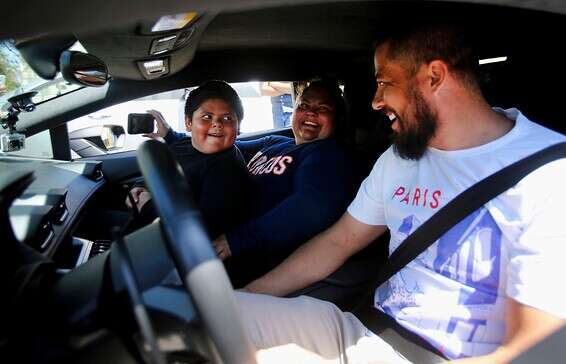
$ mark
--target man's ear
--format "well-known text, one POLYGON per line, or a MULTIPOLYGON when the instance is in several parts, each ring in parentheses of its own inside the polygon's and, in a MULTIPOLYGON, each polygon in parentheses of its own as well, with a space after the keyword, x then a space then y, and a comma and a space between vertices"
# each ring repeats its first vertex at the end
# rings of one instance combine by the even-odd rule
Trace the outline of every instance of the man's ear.
POLYGON ((187 131, 190 132, 192 131, 192 120, 187 116, 185 116, 185 126, 187 131))
POLYGON ((434 60, 428 64, 427 71, 428 78, 430 83, 428 84, 433 92, 437 91, 444 83, 446 80, 448 72, 448 67, 446 63, 440 60, 434 60))

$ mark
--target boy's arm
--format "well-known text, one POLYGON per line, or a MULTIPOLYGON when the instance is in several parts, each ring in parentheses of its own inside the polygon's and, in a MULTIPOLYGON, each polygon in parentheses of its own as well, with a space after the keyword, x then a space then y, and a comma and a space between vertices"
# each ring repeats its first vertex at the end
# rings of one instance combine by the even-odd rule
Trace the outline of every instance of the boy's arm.
POLYGON ((170 144, 177 140, 184 138, 188 136, 188 134, 181 132, 177 132, 172 129, 169 129, 166 135, 163 137, 166 143, 169 144, 170 144))
POLYGON ((241 151, 245 161, 247 163, 253 158, 255 154, 265 147, 266 144, 272 142, 272 137, 268 136, 266 137, 262 137, 258 139, 242 141, 243 140, 237 140, 235 144, 237 148, 241 151))

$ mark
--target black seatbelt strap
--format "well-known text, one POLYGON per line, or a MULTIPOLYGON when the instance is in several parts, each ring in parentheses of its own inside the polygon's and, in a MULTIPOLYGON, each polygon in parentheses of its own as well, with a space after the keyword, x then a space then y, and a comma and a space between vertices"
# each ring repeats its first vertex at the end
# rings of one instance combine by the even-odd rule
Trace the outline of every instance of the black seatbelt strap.
POLYGON ((378 279, 374 287, 378 287, 385 282, 428 248, 446 232, 467 216, 478 209, 491 200, 515 185, 527 175, 541 166, 558 159, 566 158, 566 142, 562 142, 535 153, 508 166, 480 181, 458 195, 436 213, 403 241, 391 255, 378 274, 378 279))

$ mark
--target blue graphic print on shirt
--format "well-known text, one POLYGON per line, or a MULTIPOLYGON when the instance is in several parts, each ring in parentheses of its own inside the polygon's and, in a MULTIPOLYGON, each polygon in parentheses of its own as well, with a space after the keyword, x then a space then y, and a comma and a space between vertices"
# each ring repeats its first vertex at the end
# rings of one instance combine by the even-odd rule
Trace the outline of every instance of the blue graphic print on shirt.
POLYGON ((414 215, 410 215, 404 219, 403 220, 402 224, 398 230, 398 234, 399 233, 406 235, 406 237, 410 235, 413 225, 414 215))
POLYGON ((490 213, 484 207, 472 213, 442 236, 439 240, 437 248, 437 256, 434 262, 434 270, 447 277, 462 283, 471 289, 461 289, 458 303, 463 305, 486 304, 494 304, 497 298, 497 289, 499 282, 501 239, 501 232, 490 213))
MULTIPOLYGON (((416 297, 430 297, 431 292, 425 292, 428 286, 420 273, 414 271, 415 267, 432 270, 450 279, 455 285, 454 307, 452 315, 448 314, 444 322, 434 326, 450 335, 456 335, 466 343, 481 342, 488 320, 489 312, 493 310, 497 299, 497 293, 500 282, 501 250, 502 233, 492 216, 486 208, 481 208, 468 216, 448 231, 430 248, 413 261, 410 267, 405 268, 377 290, 378 305, 387 313, 395 317, 401 315, 403 321, 418 332, 418 327, 423 327, 420 314, 413 315, 402 309, 409 307, 418 308, 420 300, 416 297), (462 308, 470 313, 462 316, 462 308)), ((405 217, 394 235, 397 242, 402 241, 421 224, 415 214, 405 217)), ((461 352, 462 348, 450 353, 453 357, 469 356, 471 353, 461 352)))

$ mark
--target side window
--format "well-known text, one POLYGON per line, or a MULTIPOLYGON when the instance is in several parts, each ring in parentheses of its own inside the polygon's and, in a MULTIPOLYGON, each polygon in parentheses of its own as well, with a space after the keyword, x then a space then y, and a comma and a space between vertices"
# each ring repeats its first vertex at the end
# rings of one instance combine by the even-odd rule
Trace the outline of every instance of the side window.
POLYGON ((25 148, 19 151, 9 152, 8 155, 16 155, 35 158, 44 158, 49 159, 53 158, 51 138, 49 130, 46 130, 28 137, 25 140, 25 148))
MULTIPOLYGON (((135 150, 141 143, 147 139, 140 134, 127 134, 128 113, 144 113, 148 110, 155 109, 162 113, 170 126, 176 131, 185 131, 184 118, 184 109, 186 98, 191 89, 174 90, 133 100, 109 107, 68 122, 68 128, 72 158, 79 158, 135 150), (104 140, 108 138, 109 130, 120 131, 122 127, 125 134, 107 147, 104 140)), ((263 131, 290 126, 291 115, 293 107, 292 82, 253 81, 242 83, 230 83, 242 100, 244 111, 244 118, 241 124, 241 133, 246 133, 263 131)))
POLYGON ((242 133, 255 132, 281 128, 290 126, 291 122, 291 116, 293 109, 293 82, 271 81, 256 82, 236 83, 231 84, 238 93, 243 103, 245 116, 240 129, 242 133))
POLYGON ((244 110, 244 118, 241 122, 240 133, 248 133, 265 131, 287 127, 291 126, 291 116, 293 109, 294 96, 293 95, 293 82, 289 81, 249 81, 251 82, 230 83, 241 98, 244 110))
POLYGON ((182 120, 184 100, 183 99, 184 89, 143 97, 112 106, 73 120, 67 123, 72 156, 74 158, 89 157, 99 155, 135 150, 141 143, 148 139, 139 134, 127 134, 128 114, 133 113, 144 113, 150 109, 159 110, 174 129, 179 131, 179 124, 182 120), (102 140, 108 138, 108 129, 116 131, 124 131, 124 135, 108 148, 102 145, 102 140))

